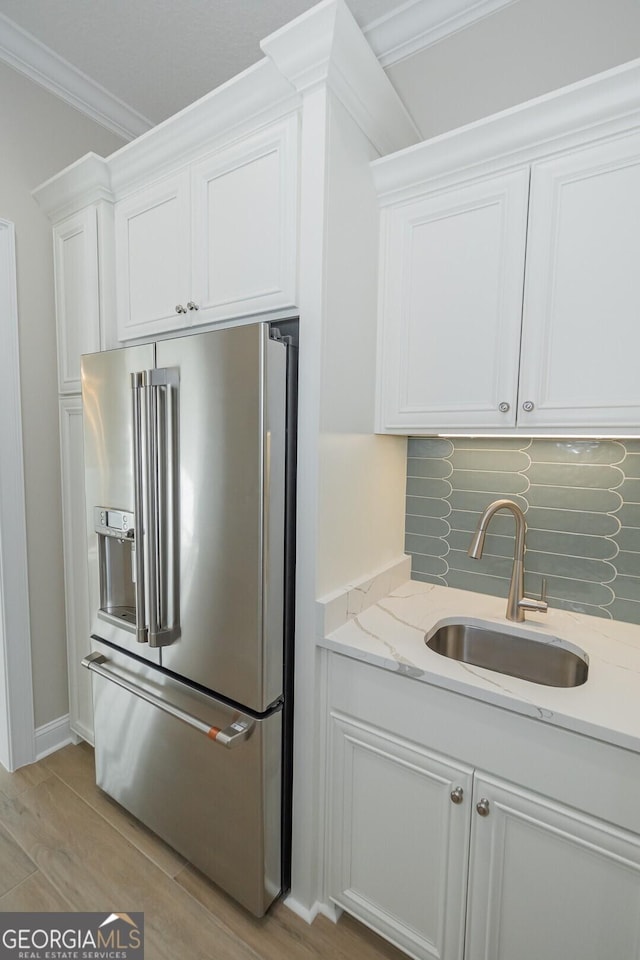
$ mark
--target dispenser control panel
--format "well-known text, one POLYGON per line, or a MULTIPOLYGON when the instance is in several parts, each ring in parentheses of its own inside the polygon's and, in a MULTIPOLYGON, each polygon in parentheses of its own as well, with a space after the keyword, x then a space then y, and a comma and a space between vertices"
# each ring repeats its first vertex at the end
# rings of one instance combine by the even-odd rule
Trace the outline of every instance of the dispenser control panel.
POLYGON ((94 521, 95 531, 100 534, 120 538, 134 539, 134 513, 127 511, 104 507, 94 507, 94 521))

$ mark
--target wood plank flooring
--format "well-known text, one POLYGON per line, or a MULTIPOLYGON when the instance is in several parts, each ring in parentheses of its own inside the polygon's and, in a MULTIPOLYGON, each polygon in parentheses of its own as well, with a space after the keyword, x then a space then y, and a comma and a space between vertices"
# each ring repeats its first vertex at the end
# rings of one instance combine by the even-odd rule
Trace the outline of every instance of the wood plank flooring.
POLYGON ((87 744, 65 748, 37 763, 9 775, 0 764, 0 911, 143 911, 145 916, 145 960, 403 960, 405 955, 344 914, 337 925, 320 916, 309 926, 279 902, 262 921, 252 918, 189 864, 95 786, 93 752, 87 744))

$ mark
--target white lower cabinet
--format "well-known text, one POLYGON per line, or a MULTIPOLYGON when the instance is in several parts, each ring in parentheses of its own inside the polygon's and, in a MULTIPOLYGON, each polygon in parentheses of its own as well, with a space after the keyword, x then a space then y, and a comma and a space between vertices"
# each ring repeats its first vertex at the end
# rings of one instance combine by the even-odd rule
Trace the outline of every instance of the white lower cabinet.
MULTIPOLYGON (((545 751, 553 751, 553 731, 546 725, 540 745, 523 738, 519 756, 514 755, 508 713, 483 704, 475 717, 473 703, 451 693, 451 723, 445 723, 448 693, 341 657, 331 657, 328 730, 328 846, 327 897, 418 960, 640 960, 640 835, 590 815, 590 796, 580 803, 578 779, 569 767, 558 777, 558 795, 578 799, 575 806, 552 799, 554 770, 548 780, 539 771, 544 769, 545 751), (482 763, 492 758, 497 769, 488 773, 471 765, 461 714, 469 703, 471 753, 487 738, 489 752, 478 751, 482 763), (526 787, 495 775, 527 769, 527 757, 531 749, 531 772, 524 773, 526 787), (465 760, 451 759, 453 744, 465 760), (424 713, 411 711, 424 697, 424 713), (540 777, 540 792, 530 787, 540 777)), ((557 763, 551 758, 548 767, 563 770, 563 751, 571 751, 571 734, 560 732, 557 763)), ((611 771, 624 769, 617 754, 604 789, 614 799, 618 788, 611 771)), ((516 731, 537 733, 535 722, 517 718, 516 731)), ((598 744, 592 768, 600 766, 606 746, 598 744)), ((602 784, 594 784, 594 794, 602 793, 602 784)))
POLYGON ((467 858, 470 826, 468 812, 472 786, 472 769, 442 758, 421 747, 344 716, 332 716, 332 776, 331 897, 336 903, 417 957, 462 957, 467 858))
POLYGON ((465 960, 615 960, 636 960, 640 955, 640 838, 560 804, 479 773, 474 784, 465 960))

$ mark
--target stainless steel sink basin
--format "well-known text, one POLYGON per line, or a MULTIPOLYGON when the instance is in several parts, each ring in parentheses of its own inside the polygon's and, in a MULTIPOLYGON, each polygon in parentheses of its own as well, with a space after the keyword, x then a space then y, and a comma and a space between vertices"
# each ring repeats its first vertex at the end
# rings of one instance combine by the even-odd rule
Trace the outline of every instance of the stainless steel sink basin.
POLYGON ((424 638, 427 646, 439 654, 452 659, 507 675, 554 687, 574 687, 585 683, 588 675, 588 662, 585 654, 553 638, 535 639, 474 624, 464 623, 448 623, 437 628, 424 638))

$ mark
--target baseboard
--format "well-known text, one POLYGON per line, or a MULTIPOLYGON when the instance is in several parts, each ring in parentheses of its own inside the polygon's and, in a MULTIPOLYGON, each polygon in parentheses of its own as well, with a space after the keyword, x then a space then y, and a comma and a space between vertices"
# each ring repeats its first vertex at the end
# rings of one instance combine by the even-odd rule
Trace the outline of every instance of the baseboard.
POLYGON ((343 911, 332 903, 327 904, 317 901, 309 908, 304 906, 292 896, 288 896, 284 901, 285 906, 310 925, 318 915, 323 915, 336 924, 343 911))
POLYGON ((67 745, 78 742, 77 736, 71 731, 69 714, 67 714, 37 728, 35 732, 35 748, 36 760, 39 760, 67 745))

